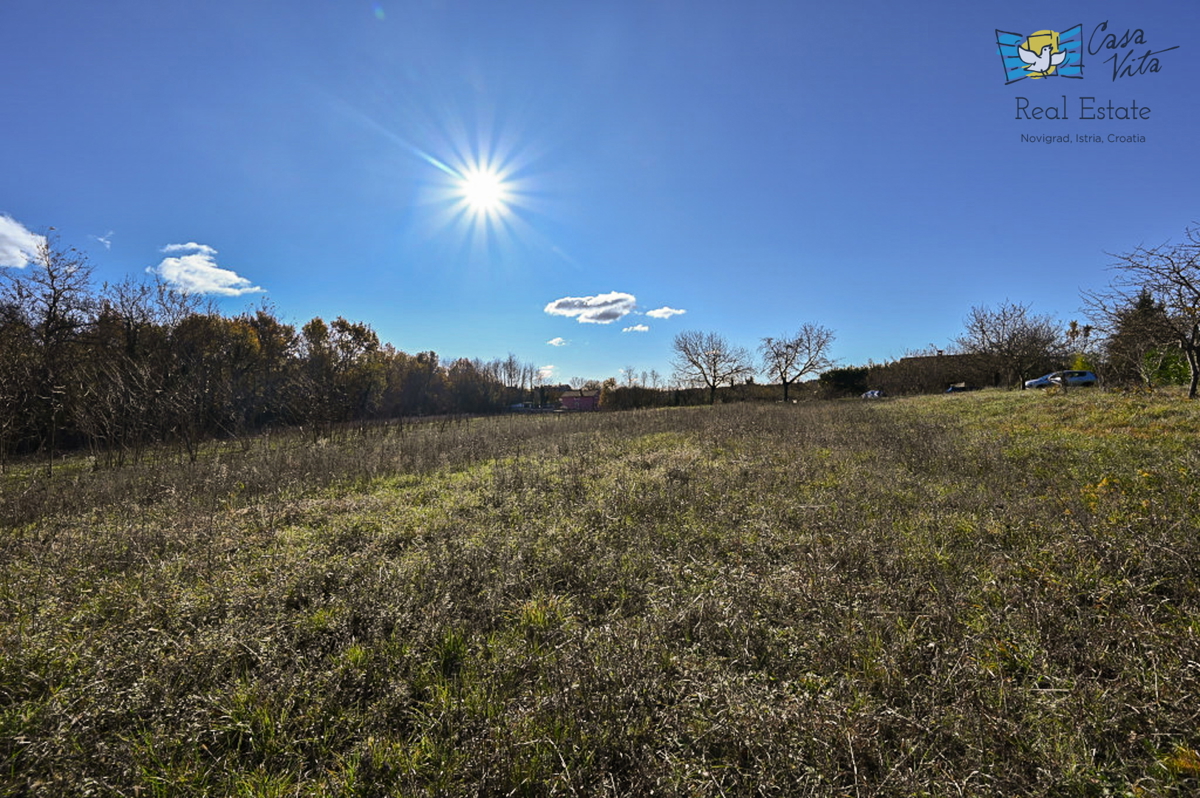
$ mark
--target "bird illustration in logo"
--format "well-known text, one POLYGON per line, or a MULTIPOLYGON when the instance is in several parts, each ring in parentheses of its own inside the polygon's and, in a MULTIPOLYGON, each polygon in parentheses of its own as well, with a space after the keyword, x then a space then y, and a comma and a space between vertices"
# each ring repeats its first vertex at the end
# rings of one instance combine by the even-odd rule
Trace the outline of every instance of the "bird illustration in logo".
POLYGON ((1029 78, 1038 79, 1053 77, 1083 78, 1083 46, 1082 25, 1076 25, 1061 31, 1041 30, 1027 34, 996 30, 996 40, 998 51, 1002 58, 1006 84, 1029 78))
POLYGON ((1038 74, 1043 77, 1048 76, 1050 70, 1062 64, 1066 57, 1066 53, 1061 51, 1054 53, 1051 44, 1045 44, 1039 54, 1023 47, 1018 47, 1018 54, 1022 61, 1028 65, 1024 68, 1029 72, 1038 74))

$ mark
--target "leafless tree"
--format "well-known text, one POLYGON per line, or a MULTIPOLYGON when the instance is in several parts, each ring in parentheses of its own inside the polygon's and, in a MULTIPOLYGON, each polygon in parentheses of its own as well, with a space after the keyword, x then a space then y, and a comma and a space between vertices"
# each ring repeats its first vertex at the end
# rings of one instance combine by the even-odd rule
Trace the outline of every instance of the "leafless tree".
POLYGON ((733 346, 722 336, 716 333, 703 333, 695 331, 686 331, 675 336, 673 344, 674 357, 672 363, 678 380, 683 384, 699 387, 708 387, 710 394, 710 404, 715 403, 716 389, 725 384, 733 385, 739 380, 753 375, 754 370, 749 352, 742 347, 733 346))
POLYGON ((762 339, 759 349, 762 356, 763 369, 773 380, 777 380, 783 385, 783 400, 788 402, 790 385, 807 374, 813 374, 831 367, 834 361, 827 356, 834 339, 833 331, 818 324, 806 323, 793 335, 777 338, 767 337, 762 339))
POLYGON ((88 323, 94 304, 91 288, 92 268, 83 254, 73 249, 60 249, 54 235, 41 238, 31 268, 15 272, 7 270, 2 302, 21 318, 31 332, 34 349, 34 394, 40 410, 38 424, 48 456, 47 471, 51 474, 60 430, 71 402, 80 395, 79 370, 82 332, 88 323))
POLYGON ((522 375, 522 365, 518 360, 515 354, 510 352, 505 360, 501 361, 501 371, 506 387, 517 389, 522 375))
POLYGON ((1196 399, 1200 380, 1200 228, 1194 225, 1187 228, 1182 242, 1151 247, 1138 246, 1130 252, 1113 256, 1117 261, 1110 267, 1115 274, 1108 289, 1084 293, 1084 300, 1093 319, 1109 333, 1117 332, 1123 314, 1145 297, 1162 311, 1163 337, 1172 340, 1185 356, 1190 370, 1189 398, 1196 399))
POLYGON ((1015 380, 1023 387, 1032 370, 1052 366, 1065 355, 1064 336, 1060 325, 1049 316, 1030 314, 1028 305, 1012 303, 1006 300, 995 310, 982 306, 973 307, 965 322, 965 332, 957 340, 957 344, 965 353, 977 355, 989 362, 1004 375, 1008 382, 1015 380))
POLYGON ((526 392, 532 389, 534 385, 536 376, 539 370, 536 364, 527 362, 520 365, 520 386, 522 391, 526 392))

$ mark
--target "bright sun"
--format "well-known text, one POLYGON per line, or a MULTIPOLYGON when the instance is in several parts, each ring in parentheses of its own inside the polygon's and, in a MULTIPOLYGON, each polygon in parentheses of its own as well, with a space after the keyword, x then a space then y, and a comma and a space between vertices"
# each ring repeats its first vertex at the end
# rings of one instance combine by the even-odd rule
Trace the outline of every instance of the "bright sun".
POLYGON ((498 215, 506 209, 509 198, 509 192, 503 177, 493 169, 485 168, 471 168, 464 172, 460 181, 459 191, 468 208, 476 215, 498 215))
POLYGON ((435 206, 438 211, 428 218, 435 230, 448 229, 467 246, 471 253, 486 257, 536 233, 525 217, 531 210, 530 179, 528 173, 532 156, 525 150, 510 146, 508 137, 484 128, 474 140, 453 136, 445 142, 439 155, 433 155, 398 138, 399 143, 437 172, 429 175, 428 185, 422 193, 421 204, 435 206))

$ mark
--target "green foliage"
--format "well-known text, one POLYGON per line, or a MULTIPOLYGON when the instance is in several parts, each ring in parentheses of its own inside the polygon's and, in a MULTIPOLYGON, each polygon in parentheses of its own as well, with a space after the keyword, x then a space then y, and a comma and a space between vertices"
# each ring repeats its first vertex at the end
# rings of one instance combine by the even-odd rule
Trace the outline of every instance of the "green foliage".
POLYGON ((1095 367, 1090 358, 1083 353, 1076 353, 1070 365, 1070 370, 1085 371, 1095 371, 1095 367))
POLYGON ((153 462, 110 471, 67 466, 53 479, 13 467, 0 486, 0 794, 383 796, 387 795, 1194 795, 1200 786, 1195 696, 1200 693, 1200 488, 1200 410, 1168 391, 1142 397, 1073 390, 1062 396, 993 392, 877 403, 754 404, 330 429, 328 437, 277 434, 242 446, 202 445, 194 463, 156 451, 153 462))
POLYGON ((1190 368, 1182 351, 1174 347, 1166 347, 1148 351, 1144 356, 1143 365, 1146 373, 1150 375, 1151 382, 1155 385, 1186 385, 1190 378, 1190 368))
POLYGON ((942 393, 952 385, 975 388, 992 387, 999 384, 1000 376, 989 358, 978 355, 962 354, 946 354, 932 349, 929 353, 913 353, 896 361, 884 364, 872 364, 869 368, 867 384, 872 388, 884 390, 890 397, 926 393, 942 393))
POLYGON ((1104 345, 1109 371, 1113 382, 1138 383, 1148 386, 1162 383, 1159 373, 1165 362, 1172 336, 1168 314, 1164 306, 1148 290, 1142 289, 1135 297, 1127 299, 1111 311, 1113 331, 1104 345))
POLYGON ((1111 331, 1108 353, 1119 375, 1127 379, 1135 374, 1147 386, 1152 386, 1152 379, 1144 370, 1144 357, 1149 352, 1169 344, 1179 348, 1188 363, 1190 374, 1188 396, 1194 400, 1200 393, 1200 229, 1192 226, 1186 229, 1182 241, 1150 247, 1140 246, 1117 256, 1112 268, 1114 276, 1109 288, 1101 291, 1086 292, 1084 296, 1092 311, 1111 331))
POLYGON ((845 367, 829 370, 821 374, 819 378, 819 384, 827 396, 847 396, 858 395, 868 390, 868 376, 870 369, 866 367, 845 367))

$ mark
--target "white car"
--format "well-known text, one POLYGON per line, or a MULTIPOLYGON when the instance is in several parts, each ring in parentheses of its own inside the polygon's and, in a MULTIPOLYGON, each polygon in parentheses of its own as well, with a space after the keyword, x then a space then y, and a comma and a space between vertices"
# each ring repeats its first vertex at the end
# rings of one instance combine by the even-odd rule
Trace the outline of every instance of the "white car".
POLYGON ((1067 387, 1079 387, 1094 386, 1097 382, 1097 377, 1092 371, 1069 370, 1050 373, 1038 378, 1029 380, 1024 383, 1025 388, 1043 388, 1055 385, 1061 385, 1065 383, 1067 387))

